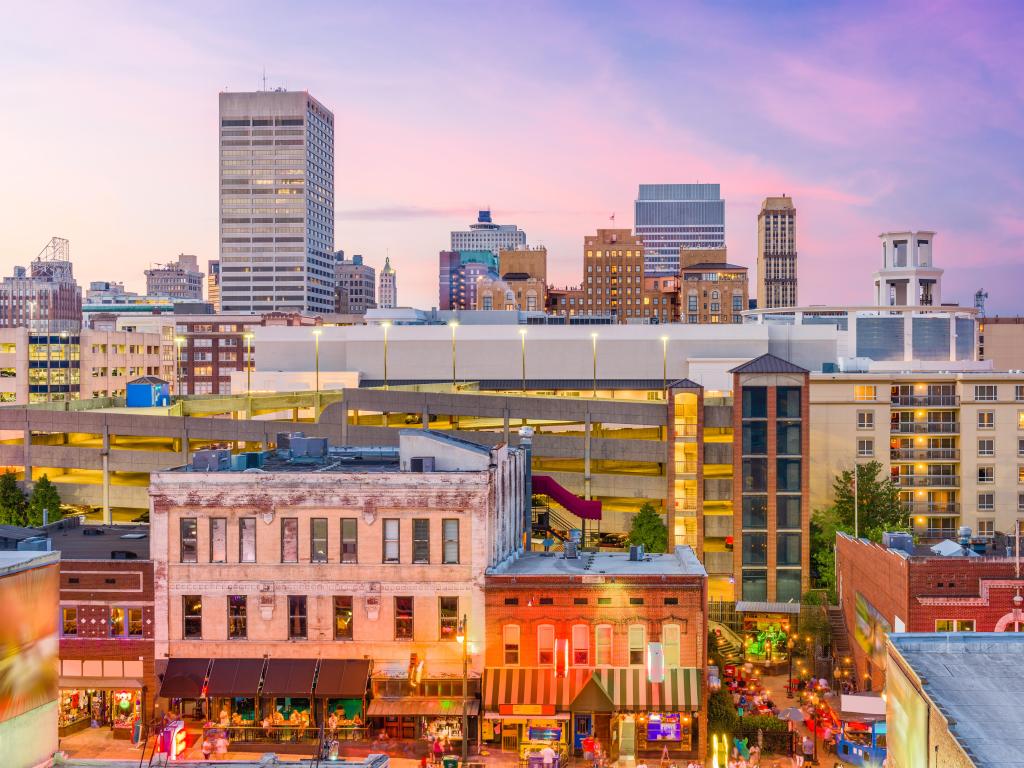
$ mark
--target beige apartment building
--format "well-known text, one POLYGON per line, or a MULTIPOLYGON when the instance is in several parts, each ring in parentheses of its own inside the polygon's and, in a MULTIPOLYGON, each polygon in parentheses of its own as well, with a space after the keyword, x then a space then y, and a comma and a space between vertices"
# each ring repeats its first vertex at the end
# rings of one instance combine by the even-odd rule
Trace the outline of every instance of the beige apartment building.
POLYGON ((797 278, 796 210, 791 198, 784 195, 780 197, 769 197, 764 200, 758 216, 758 247, 757 264, 758 276, 757 303, 758 309, 770 309, 780 307, 793 307, 798 305, 797 278))
POLYGON ((980 317, 978 321, 978 346, 977 353, 978 359, 992 361, 993 369, 1001 371, 1024 370, 1024 317, 1011 316, 1009 317, 980 317))
POLYGON ((955 536, 959 525, 969 526, 976 535, 991 535, 994 531, 1012 532, 1018 518, 1024 518, 1024 375, 1001 373, 897 373, 889 374, 812 374, 810 392, 811 431, 810 454, 816 458, 810 481, 811 509, 817 509, 831 502, 833 477, 857 463, 878 460, 898 485, 915 531, 929 538, 955 536))

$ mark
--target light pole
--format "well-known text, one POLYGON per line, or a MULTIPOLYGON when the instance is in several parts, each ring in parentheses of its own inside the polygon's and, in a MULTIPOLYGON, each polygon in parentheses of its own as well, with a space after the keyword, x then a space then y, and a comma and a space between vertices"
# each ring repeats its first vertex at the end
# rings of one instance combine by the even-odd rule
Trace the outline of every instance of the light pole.
POLYGON ((176 336, 174 340, 176 347, 176 363, 177 385, 177 394, 179 398, 182 397, 182 387, 181 360, 182 348, 186 342, 186 338, 182 336, 176 336))
POLYGON ((669 338, 668 336, 662 336, 661 338, 663 350, 663 392, 667 400, 667 349, 669 338))
POLYGON ((388 376, 388 334, 391 324, 392 323, 386 321, 381 324, 383 331, 383 377, 385 390, 389 389, 388 376))
POLYGON ((322 333, 322 329, 315 329, 312 331, 315 341, 315 390, 317 394, 317 399, 319 396, 320 387, 319 370, 319 340, 322 333))
POLYGON ((521 338, 521 358, 522 380, 522 390, 525 394, 527 388, 526 367, 526 341, 527 329, 519 329, 519 334, 521 338))
POLYGON ((597 343, 598 333, 593 332, 590 334, 592 341, 593 371, 593 390, 592 395, 595 399, 597 396, 597 343))
POLYGON ((243 335, 245 342, 246 365, 247 383, 246 393, 251 394, 251 370, 252 366, 251 359, 251 343, 254 337, 253 333, 250 332, 243 335))
POLYGON ((468 715, 468 618, 465 613, 457 629, 456 639, 462 646, 463 665, 462 696, 462 763, 463 767, 468 760, 469 740, 468 715))
POLYGON ((793 697, 793 656, 795 644, 791 636, 788 640, 787 645, 789 653, 789 671, 787 683, 787 698, 792 699, 793 697))
POLYGON ((454 391, 456 383, 456 331, 459 325, 458 321, 454 320, 448 323, 451 330, 451 350, 452 372, 452 387, 454 391))

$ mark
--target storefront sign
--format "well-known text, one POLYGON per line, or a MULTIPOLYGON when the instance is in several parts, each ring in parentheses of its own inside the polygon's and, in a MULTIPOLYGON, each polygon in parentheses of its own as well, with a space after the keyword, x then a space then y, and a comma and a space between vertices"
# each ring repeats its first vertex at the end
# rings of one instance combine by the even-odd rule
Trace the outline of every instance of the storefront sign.
POLYGON ((555 705, 531 704, 503 704, 499 706, 499 713, 503 715, 555 715, 555 705))

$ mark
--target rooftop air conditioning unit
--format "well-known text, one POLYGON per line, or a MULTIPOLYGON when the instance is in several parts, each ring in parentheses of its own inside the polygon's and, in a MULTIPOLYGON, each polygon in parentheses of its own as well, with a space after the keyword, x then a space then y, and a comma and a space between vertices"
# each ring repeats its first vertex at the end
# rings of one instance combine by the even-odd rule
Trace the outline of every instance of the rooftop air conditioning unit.
POLYGON ((427 473, 435 471, 435 457, 429 456, 427 457, 414 457, 410 458, 410 471, 412 472, 427 473))
POLYGON ((226 449, 205 449, 196 452, 193 457, 192 465, 193 471, 204 472, 213 472, 229 470, 231 466, 231 451, 226 449))

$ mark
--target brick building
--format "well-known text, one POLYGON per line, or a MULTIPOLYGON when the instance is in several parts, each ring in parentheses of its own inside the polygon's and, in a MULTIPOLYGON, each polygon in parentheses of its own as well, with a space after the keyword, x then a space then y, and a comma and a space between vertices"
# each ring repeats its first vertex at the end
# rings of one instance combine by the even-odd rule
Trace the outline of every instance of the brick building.
POLYGON ((535 751, 547 740, 554 740, 565 753, 580 753, 582 739, 592 732, 612 753, 612 757, 660 755, 664 746, 680 758, 702 754, 706 741, 704 675, 705 658, 707 582, 706 572, 691 548, 680 546, 672 553, 630 559, 629 553, 587 552, 575 558, 529 552, 505 566, 489 569, 485 581, 486 624, 483 740, 523 755, 535 751))
POLYGON ((1015 559, 995 556, 937 555, 928 547, 916 547, 912 552, 882 546, 841 533, 837 537, 837 580, 840 603, 852 650, 852 662, 861 685, 880 690, 885 683, 885 638, 890 633, 915 632, 996 632, 1024 630, 1024 602, 1017 599, 1024 589, 1024 579, 1018 578, 1015 559))
POLYGON ((716 249, 690 250, 683 248, 680 252, 680 277, 681 285, 679 289, 680 315, 677 319, 692 324, 742 323, 742 313, 748 309, 748 271, 746 267, 728 263, 726 257, 726 248, 716 249))

